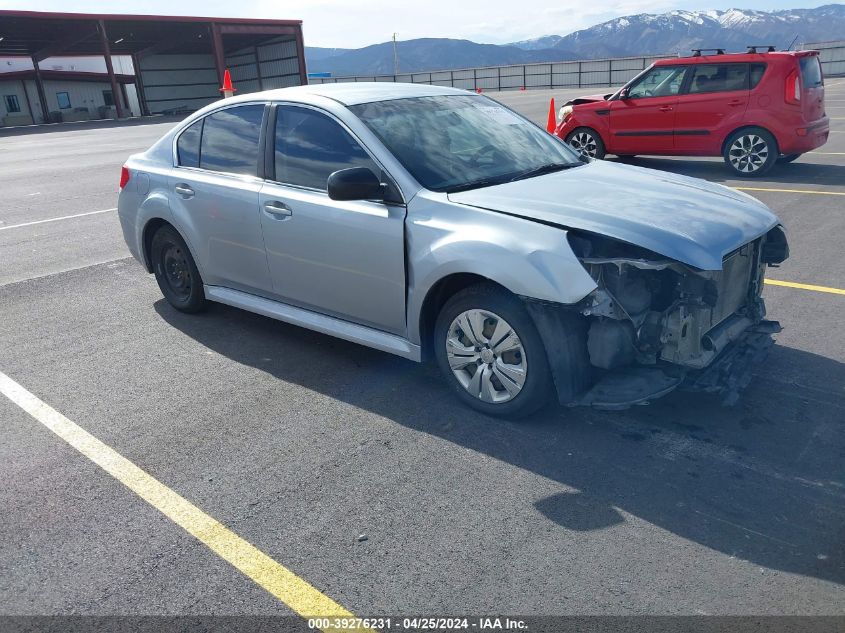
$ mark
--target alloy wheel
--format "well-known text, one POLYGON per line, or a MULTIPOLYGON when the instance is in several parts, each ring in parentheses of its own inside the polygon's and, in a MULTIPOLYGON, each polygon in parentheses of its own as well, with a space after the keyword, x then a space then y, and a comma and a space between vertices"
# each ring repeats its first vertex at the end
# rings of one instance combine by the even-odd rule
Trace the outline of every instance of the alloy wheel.
POLYGON ((769 146, 765 139, 755 134, 748 134, 736 138, 730 147, 728 155, 729 160, 733 168, 742 173, 754 173, 763 167, 766 163, 769 157, 769 146))
POLYGON ((570 146, 577 151, 583 156, 590 158, 596 158, 598 149, 596 141, 592 134, 582 131, 573 135, 569 141, 570 146))
POLYGON ((493 312, 479 309, 470 309, 459 314, 450 325, 445 343, 448 363, 456 379, 471 395, 485 402, 494 403, 506 402, 516 397, 524 386, 527 373, 527 362, 521 340, 508 322, 493 312))

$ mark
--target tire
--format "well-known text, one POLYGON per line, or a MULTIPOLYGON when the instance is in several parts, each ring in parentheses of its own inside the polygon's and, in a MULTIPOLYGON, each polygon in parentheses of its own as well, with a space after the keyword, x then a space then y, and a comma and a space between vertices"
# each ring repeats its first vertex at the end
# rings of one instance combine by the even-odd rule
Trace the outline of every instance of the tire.
POLYGON ((178 310, 187 313, 194 313, 203 310, 206 306, 202 280, 193 258, 185 242, 176 230, 171 225, 164 225, 157 230, 152 239, 150 252, 155 277, 161 291, 168 303, 178 310))
POLYGON ((736 175, 744 178, 759 177, 767 173, 777 161, 778 155, 777 143, 774 137, 766 130, 752 127, 738 130, 729 136, 724 146, 723 157, 728 168, 736 175))
POLYGON ((801 157, 803 155, 800 153, 796 154, 782 155, 776 160, 780 164, 786 164, 791 163, 801 157))
POLYGON ((462 401, 472 408, 489 416, 511 418, 520 418, 535 412, 547 404, 553 392, 553 383, 545 349, 534 322, 523 304, 516 296, 493 284, 479 284, 465 289, 452 296, 442 308, 435 324, 434 338, 435 356, 443 375, 462 401))
POLYGON ((603 142, 600 136, 595 130, 585 127, 581 127, 575 129, 566 136, 565 140, 569 145, 583 156, 588 158, 603 159, 607 153, 603 142))

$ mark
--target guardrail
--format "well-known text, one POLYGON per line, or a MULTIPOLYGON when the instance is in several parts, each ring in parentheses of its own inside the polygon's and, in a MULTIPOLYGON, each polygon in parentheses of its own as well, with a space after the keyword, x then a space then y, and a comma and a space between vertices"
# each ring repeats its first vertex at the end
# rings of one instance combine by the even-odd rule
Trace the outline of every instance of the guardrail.
MULTIPOLYGON (((376 82, 402 82, 435 85, 473 90, 498 91, 543 88, 595 88, 622 85, 631 79, 657 59, 675 56, 672 54, 647 56, 498 66, 451 70, 431 71, 390 75, 367 75, 309 78, 309 83, 376 82)), ((845 41, 806 44, 803 48, 821 51, 820 59, 825 76, 836 76, 845 75, 845 41)))
POLYGON ((635 76, 654 61, 672 55, 649 56, 512 65, 385 75, 369 75, 316 78, 310 78, 309 83, 376 82, 402 82, 435 85, 473 90, 495 91, 543 88, 565 88, 604 87, 623 84, 635 76))
POLYGON ((845 40, 837 41, 813 43, 808 43, 803 45, 802 49, 820 50, 820 60, 823 72, 826 77, 836 77, 845 76, 845 40))

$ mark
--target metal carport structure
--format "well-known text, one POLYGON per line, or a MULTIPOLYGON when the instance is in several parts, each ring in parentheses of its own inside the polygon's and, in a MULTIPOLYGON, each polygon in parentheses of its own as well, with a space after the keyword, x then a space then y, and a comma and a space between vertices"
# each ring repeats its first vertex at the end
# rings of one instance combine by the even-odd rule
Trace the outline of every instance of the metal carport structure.
MULTIPOLYGON (((240 93, 307 83, 301 20, 279 20, 141 15, 60 13, 9 10, 0 10, 0 57, 27 57, 32 60, 41 110, 45 121, 49 119, 40 63, 51 56, 102 55, 105 59, 107 74, 115 95, 119 95, 118 82, 110 57, 118 55, 131 55, 135 72, 136 89, 143 114, 177 110, 195 110, 218 98, 224 71, 228 67, 240 93)), ((118 97, 115 102, 119 119, 127 115, 124 105, 118 97)))

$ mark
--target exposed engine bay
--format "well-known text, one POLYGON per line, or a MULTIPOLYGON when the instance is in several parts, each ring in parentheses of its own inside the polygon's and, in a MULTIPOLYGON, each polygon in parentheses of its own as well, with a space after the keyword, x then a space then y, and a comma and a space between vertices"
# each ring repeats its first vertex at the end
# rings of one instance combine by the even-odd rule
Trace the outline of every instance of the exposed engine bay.
MULTIPOLYGON (((663 257, 645 249, 599 236, 576 232, 569 235, 573 251, 599 286, 576 307, 589 320, 587 346, 590 361, 600 378, 597 388, 605 394, 598 399, 609 400, 606 393, 626 384, 631 393, 615 397, 619 405, 636 403, 668 391, 684 382, 691 385, 728 349, 762 335, 771 343, 771 334, 781 330, 778 323, 764 320, 766 309, 761 295, 766 266, 778 265, 789 256, 784 230, 778 225, 762 237, 742 246, 724 257, 721 271, 701 270, 663 257), (643 368, 659 368, 660 372, 644 372, 643 368)), ((722 391, 727 400, 733 400, 736 388, 727 393, 717 379, 710 378, 708 391, 722 391)), ((747 380, 740 378, 733 381, 741 388, 747 380)), ((607 408, 620 408, 608 400, 607 408)), ((595 387, 587 397, 597 396, 595 387)), ((600 402, 583 402, 599 406, 600 402)))

